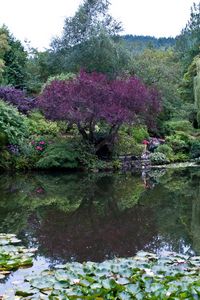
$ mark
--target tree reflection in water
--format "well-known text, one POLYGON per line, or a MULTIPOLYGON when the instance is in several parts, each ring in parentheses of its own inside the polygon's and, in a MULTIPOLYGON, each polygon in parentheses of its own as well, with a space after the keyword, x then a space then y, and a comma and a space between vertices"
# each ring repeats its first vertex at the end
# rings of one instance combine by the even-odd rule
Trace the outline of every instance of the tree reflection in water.
POLYGON ((39 254, 55 260, 72 260, 83 261, 88 260, 99 261, 116 256, 122 257, 131 256, 141 249, 156 252, 167 250, 200 254, 200 195, 199 186, 200 170, 194 169, 170 170, 166 172, 154 171, 137 175, 125 174, 84 174, 48 173, 6 174, 0 175, 0 231, 16 233, 30 244, 39 246, 39 254))

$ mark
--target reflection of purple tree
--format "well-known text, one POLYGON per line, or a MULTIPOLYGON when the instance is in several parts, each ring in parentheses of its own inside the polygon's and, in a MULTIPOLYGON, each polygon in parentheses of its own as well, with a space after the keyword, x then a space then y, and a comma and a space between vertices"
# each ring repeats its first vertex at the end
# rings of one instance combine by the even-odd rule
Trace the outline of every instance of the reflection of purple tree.
POLYGON ((30 222, 34 222, 40 247, 40 249, 52 257, 70 260, 72 259, 80 261, 90 260, 97 261, 101 261, 109 257, 117 256, 124 257, 133 255, 138 251, 144 248, 145 244, 149 244, 155 234, 155 228, 149 210, 142 207, 138 207, 122 212, 119 211, 115 200, 108 200, 106 207, 107 215, 99 215, 94 203, 91 199, 84 199, 80 207, 73 213, 67 215, 60 211, 53 209, 47 211, 42 220, 38 223, 34 217, 30 222))

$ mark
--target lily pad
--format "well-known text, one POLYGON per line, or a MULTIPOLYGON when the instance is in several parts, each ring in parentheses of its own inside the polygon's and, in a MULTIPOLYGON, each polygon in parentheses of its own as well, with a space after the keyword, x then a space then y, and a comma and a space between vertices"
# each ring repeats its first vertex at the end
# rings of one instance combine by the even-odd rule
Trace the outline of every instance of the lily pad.
MULTIPOLYGON (((161 256, 146 252, 140 252, 134 257, 109 260, 101 263, 87 262, 81 264, 76 262, 59 265, 52 269, 43 271, 40 274, 28 276, 25 282, 13 288, 16 299, 33 299, 89 299, 107 299, 120 300, 136 299, 140 300, 145 299, 163 299, 167 300, 190 299, 200 299, 200 261, 199 257, 195 257, 191 258, 174 253, 161 256)), ((19 259, 19 253, 15 253, 15 255, 7 265, 13 265, 16 259, 19 259)), ((23 251, 22 262, 26 262, 23 251)), ((3 298, 6 299, 6 292, 3 298)))
POLYGON ((5 276, 9 274, 11 270, 15 270, 19 268, 24 267, 32 266, 33 263, 32 258, 33 254, 34 256, 35 249, 26 249, 25 247, 18 245, 21 241, 13 234, 7 234, 1 233, 0 236, 0 280, 5 278, 5 276))

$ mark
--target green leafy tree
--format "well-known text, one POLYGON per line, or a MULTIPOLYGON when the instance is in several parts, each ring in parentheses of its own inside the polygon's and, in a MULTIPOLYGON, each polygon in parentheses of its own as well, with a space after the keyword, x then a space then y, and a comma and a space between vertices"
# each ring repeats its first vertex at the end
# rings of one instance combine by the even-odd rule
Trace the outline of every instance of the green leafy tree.
POLYGON ((200 123, 199 115, 200 107, 199 92, 200 94, 199 87, 200 82, 199 75, 199 65, 200 55, 197 55, 189 66, 186 72, 185 72, 179 88, 180 95, 184 102, 184 104, 188 112, 188 115, 190 119, 193 123, 194 127, 199 127, 200 123))
POLYGON ((78 10, 73 17, 66 18, 65 21, 63 32, 61 39, 55 39, 52 44, 54 46, 63 48, 64 47, 68 48, 90 40, 91 37, 96 37, 100 35, 102 30, 106 32, 109 35, 116 35, 121 29, 121 24, 115 20, 110 16, 108 12, 110 3, 108 0, 85 0, 83 4, 79 6, 78 10))
POLYGON ((50 59, 50 54, 48 50, 47 50, 43 52, 39 52, 37 49, 29 47, 28 53, 29 55, 26 66, 27 70, 26 79, 26 88, 29 94, 37 94, 40 92, 43 85, 47 80, 49 76, 56 73, 53 68, 53 65, 56 64, 56 61, 50 59))
POLYGON ((197 120, 199 128, 200 126, 200 56, 198 56, 198 58, 196 60, 196 76, 194 78, 194 95, 195 103, 195 107, 197 111, 197 120))
POLYGON ((51 60, 60 69, 58 73, 65 72, 77 72, 82 68, 90 72, 96 71, 113 75, 113 74, 117 74, 126 66, 129 59, 128 53, 122 45, 119 38, 117 36, 121 29, 121 24, 112 18, 108 12, 110 2, 106 0, 85 0, 83 4, 79 6, 78 10, 73 17, 67 18, 65 20, 64 28, 62 37, 54 39, 52 43, 52 47, 50 53, 51 60))
MULTIPOLYGON (((18 40, 11 34, 6 26, 3 26, 0 30, 0 34, 2 41, 3 39, 3 44, 0 46, 3 50, 2 61, 3 59, 4 69, 3 78, 1 81, 2 84, 9 84, 14 86, 15 87, 20 88, 24 88, 25 84, 26 76, 26 71, 27 53, 24 48, 21 42, 18 40)), ((2 52, 1 50, 0 48, 0 52, 2 52)))
POLYGON ((3 28, 0 28, 0 83, 2 83, 3 79, 3 73, 5 68, 5 64, 4 57, 5 53, 10 49, 8 42, 8 38, 3 28))
POLYGON ((131 62, 130 67, 130 73, 139 76, 148 86, 155 86, 160 91, 162 98, 163 111, 160 116, 161 120, 166 120, 176 115, 180 112, 181 105, 182 103, 178 92, 178 88, 180 83, 181 74, 181 67, 178 59, 175 53, 172 49, 165 51, 153 49, 146 49, 141 53, 134 56, 131 62))
POLYGON ((191 10, 190 18, 185 27, 182 31, 180 35, 177 37, 176 48, 179 53, 181 60, 182 61, 185 68, 187 68, 191 63, 193 58, 199 53, 200 41, 200 2, 198 3, 193 3, 193 7, 192 5, 191 10))

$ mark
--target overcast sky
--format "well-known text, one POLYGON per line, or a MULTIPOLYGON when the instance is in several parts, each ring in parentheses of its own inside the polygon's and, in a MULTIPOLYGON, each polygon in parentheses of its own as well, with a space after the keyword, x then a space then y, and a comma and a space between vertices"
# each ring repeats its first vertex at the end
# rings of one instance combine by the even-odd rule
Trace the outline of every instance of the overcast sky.
MULTIPOLYGON (((65 17, 72 16, 78 7, 82 0, 1 0, 0 17, 0 25, 6 24, 15 37, 23 41, 26 39, 30 41, 31 45, 41 50, 49 45, 52 37, 61 34, 65 17)), ((111 4, 110 11, 113 17, 122 22, 125 33, 136 35, 149 35, 157 37, 174 37, 179 34, 181 30, 185 25, 190 15, 190 8, 194 2, 198 3, 200 1, 192 0, 110 0, 111 4)))

